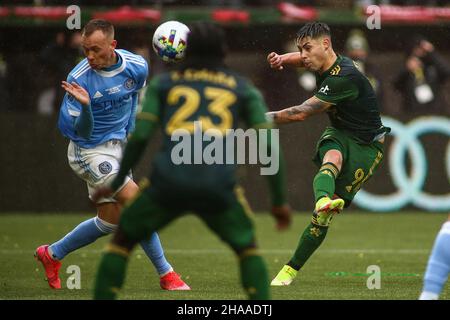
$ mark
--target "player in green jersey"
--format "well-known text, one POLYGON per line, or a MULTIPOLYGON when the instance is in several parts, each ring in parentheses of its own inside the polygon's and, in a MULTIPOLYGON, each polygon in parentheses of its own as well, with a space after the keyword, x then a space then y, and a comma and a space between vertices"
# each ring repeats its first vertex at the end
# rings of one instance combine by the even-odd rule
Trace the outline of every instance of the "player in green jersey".
MULTIPOLYGON (((160 124, 163 134, 163 146, 155 157, 149 186, 142 188, 140 194, 123 212, 118 229, 101 261, 95 284, 95 299, 113 299, 123 284, 128 255, 136 243, 165 226, 188 211, 194 212, 226 243, 232 248, 239 258, 242 284, 250 299, 269 299, 269 281, 264 261, 256 250, 255 234, 248 205, 240 188, 236 186, 235 175, 236 166, 228 162, 207 164, 198 160, 211 144, 200 142, 200 150, 193 144, 180 155, 186 162, 181 162, 173 156, 178 154, 179 141, 182 136, 195 139, 199 131, 211 129, 216 131, 217 137, 228 138, 228 130, 240 128, 239 120, 243 120, 247 126, 263 131, 267 135, 257 141, 273 152, 276 141, 271 141, 272 123, 267 121, 265 114, 267 109, 259 91, 245 79, 223 65, 225 54, 223 31, 213 24, 197 23, 190 27, 185 64, 177 70, 156 76, 150 83, 144 99, 142 111, 137 117, 136 128, 127 145, 118 175, 109 188, 97 190, 97 197, 112 193, 121 183, 131 168, 136 164, 156 126, 160 124)), ((290 210, 286 204, 284 168, 280 152, 276 152, 279 172, 268 176, 272 199, 272 213, 276 219, 278 228, 285 229, 291 222, 290 210)), ((230 149, 224 149, 223 155, 226 160, 230 149)))
POLYGON ((313 182, 315 205, 312 220, 301 236, 295 253, 273 280, 271 286, 281 286, 291 284, 300 269, 324 240, 333 216, 349 206, 356 193, 378 168, 382 160, 384 137, 390 130, 382 124, 374 91, 368 80, 359 70, 351 59, 336 54, 333 49, 329 27, 325 23, 313 22, 302 27, 297 34, 296 43, 299 51, 280 55, 274 52, 270 53, 267 58, 268 62, 273 69, 281 70, 285 66, 303 67, 315 73, 317 89, 313 96, 300 105, 267 114, 278 124, 303 121, 313 115, 326 112, 330 119, 331 126, 326 128, 318 142, 314 161, 319 168, 313 182))

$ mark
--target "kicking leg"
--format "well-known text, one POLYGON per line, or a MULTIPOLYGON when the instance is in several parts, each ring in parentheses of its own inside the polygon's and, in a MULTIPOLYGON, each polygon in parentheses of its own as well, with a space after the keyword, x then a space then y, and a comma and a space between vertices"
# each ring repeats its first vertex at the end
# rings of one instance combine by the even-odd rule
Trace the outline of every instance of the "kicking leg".
POLYGON ((342 154, 338 149, 337 144, 331 141, 327 141, 321 148, 322 165, 314 179, 313 186, 315 196, 316 204, 311 223, 305 229, 300 239, 295 252, 288 263, 283 267, 271 283, 272 286, 279 286, 290 285, 297 275, 298 271, 318 248, 324 240, 333 216, 344 208, 344 200, 338 198, 333 199, 335 188, 335 181, 338 176, 342 166, 343 159, 342 154))

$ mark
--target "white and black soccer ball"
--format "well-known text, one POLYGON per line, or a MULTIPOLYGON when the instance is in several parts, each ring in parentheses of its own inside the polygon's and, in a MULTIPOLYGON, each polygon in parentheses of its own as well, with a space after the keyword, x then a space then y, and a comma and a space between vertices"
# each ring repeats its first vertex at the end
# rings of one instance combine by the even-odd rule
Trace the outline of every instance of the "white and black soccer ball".
POLYGON ((169 21, 160 25, 156 30, 153 36, 152 46, 155 52, 163 61, 168 62, 178 62, 184 58, 185 52, 187 45, 187 40, 190 29, 184 24, 180 22, 176 21, 169 21))

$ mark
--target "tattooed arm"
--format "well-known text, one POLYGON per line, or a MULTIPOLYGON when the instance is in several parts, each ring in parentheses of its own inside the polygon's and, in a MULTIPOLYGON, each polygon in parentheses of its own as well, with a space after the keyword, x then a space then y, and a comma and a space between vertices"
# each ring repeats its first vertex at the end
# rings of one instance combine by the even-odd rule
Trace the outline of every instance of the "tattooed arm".
POLYGON ((274 122, 278 124, 294 122, 298 121, 302 121, 314 114, 320 113, 324 111, 328 108, 332 106, 333 104, 325 102, 313 96, 304 102, 300 105, 284 109, 279 111, 269 112, 266 115, 274 120, 274 122))

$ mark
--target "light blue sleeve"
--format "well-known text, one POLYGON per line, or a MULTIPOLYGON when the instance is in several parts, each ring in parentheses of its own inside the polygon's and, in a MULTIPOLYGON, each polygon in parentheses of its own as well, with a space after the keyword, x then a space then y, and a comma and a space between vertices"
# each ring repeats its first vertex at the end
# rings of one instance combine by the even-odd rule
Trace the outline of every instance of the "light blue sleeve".
MULTIPOLYGON (((63 107, 67 107, 68 114, 74 117, 74 127, 76 134, 80 136, 85 139, 89 139, 92 133, 94 126, 94 122, 91 105, 83 107, 77 100, 67 93, 66 94, 63 101, 63 107)), ((67 82, 71 83, 75 82, 77 83, 88 91, 89 90, 82 85, 84 84, 77 82, 70 74, 67 79, 67 82)))
POLYGON ((126 128, 128 134, 134 131, 135 125, 135 120, 137 109, 139 99, 140 91, 146 85, 146 81, 149 73, 149 68, 147 62, 141 57, 144 62, 145 66, 142 66, 135 64, 132 65, 135 67, 136 77, 137 82, 135 91, 132 97, 132 108, 130 118, 128 124, 126 128))
POLYGON ((137 86, 136 90, 139 90, 145 87, 147 78, 148 78, 149 72, 149 67, 146 61, 144 59, 145 65, 145 67, 143 67, 139 66, 138 70, 137 79, 137 86))
POLYGON ((137 109, 138 102, 139 98, 139 94, 138 92, 134 92, 132 98, 132 108, 131 113, 126 129, 127 135, 133 132, 135 127, 135 121, 137 109))
MULTIPOLYGON (((72 117, 77 117, 81 114, 82 106, 77 100, 67 93, 66 93, 64 97, 63 101, 61 105, 61 108, 66 108, 69 115, 74 116, 72 117)), ((76 82, 74 78, 69 74, 69 75, 66 80, 69 83, 76 82)))
POLYGON ((85 139, 89 139, 91 136, 93 131, 94 125, 94 120, 93 118, 91 105, 86 106, 82 107, 80 116, 76 118, 74 125, 77 134, 85 139))

